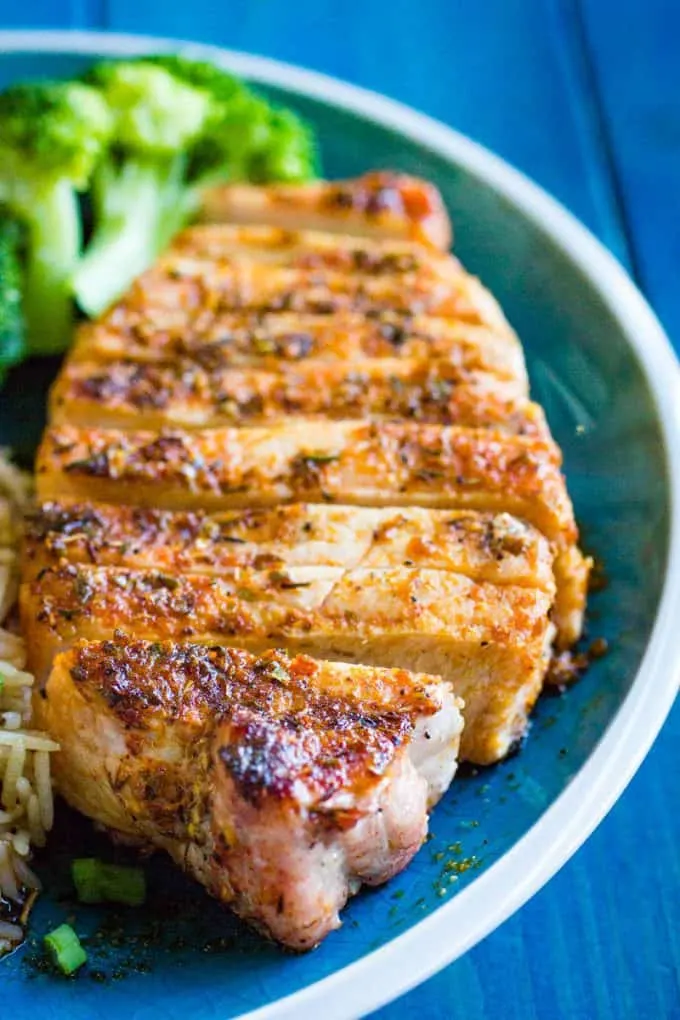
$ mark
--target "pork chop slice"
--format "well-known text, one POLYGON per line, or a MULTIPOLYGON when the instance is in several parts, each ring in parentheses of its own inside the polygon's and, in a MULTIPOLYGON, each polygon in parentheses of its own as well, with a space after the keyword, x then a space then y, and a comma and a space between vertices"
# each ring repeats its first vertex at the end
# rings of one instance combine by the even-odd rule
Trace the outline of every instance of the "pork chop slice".
POLYGON ((505 434, 498 431, 416 423, 318 422, 313 429, 300 423, 238 429, 232 428, 162 433, 56 427, 46 431, 37 459, 37 492, 40 499, 65 498, 156 506, 172 510, 204 508, 213 511, 297 502, 332 502, 373 506, 422 506, 435 509, 465 509, 509 513, 534 525, 554 544, 557 596, 554 614, 560 647, 569 647, 581 632, 591 561, 577 549, 578 531, 561 469, 561 453, 553 441, 505 434))
POLYGON ((419 262, 407 271, 375 275, 325 268, 310 269, 304 266, 284 266, 238 260, 221 260, 170 251, 136 280, 123 300, 123 305, 144 308, 146 315, 167 314, 188 308, 210 308, 213 314, 243 311, 263 313, 290 312, 319 315, 329 315, 342 312, 376 316, 386 313, 397 313, 402 316, 424 315, 455 319, 475 325, 492 326, 498 323, 497 305, 486 290, 453 259, 419 262))
POLYGON ((36 461, 38 498, 80 498, 179 509, 233 509, 302 501, 382 506, 387 505, 505 511, 524 518, 539 528, 550 540, 567 545, 575 540, 577 533, 572 508, 560 470, 561 453, 552 441, 479 429, 403 422, 359 423, 323 421, 310 426, 300 422, 264 427, 155 432, 57 426, 46 430, 36 461))
POLYGON ((458 271, 458 261, 450 254, 408 239, 371 238, 292 226, 284 229, 273 224, 240 225, 211 224, 189 226, 174 237, 170 246, 158 261, 159 265, 177 255, 206 259, 219 263, 235 261, 255 262, 275 266, 294 266, 307 269, 331 269, 339 272, 360 273, 370 276, 395 276, 428 267, 436 274, 448 275, 452 271, 458 271))
POLYGON ((20 596, 21 620, 29 652, 29 667, 43 684, 56 654, 79 640, 107 640, 119 631, 144 639, 243 647, 258 653, 274 646, 319 657, 386 667, 395 666, 441 675, 465 702, 465 731, 460 755, 482 765, 503 757, 522 736, 547 669, 554 630, 550 617, 552 594, 538 589, 473 581, 461 574, 416 568, 306 567, 260 571, 238 568, 219 577, 68 565, 47 569, 33 581, 22 585, 20 596))
POLYGON ((97 321, 84 323, 78 330, 68 360, 107 362, 124 359, 141 363, 188 361, 210 370, 241 366, 275 371, 285 364, 332 362, 350 362, 376 358, 444 360, 465 371, 485 371, 517 383, 519 391, 526 397, 528 386, 522 348, 497 308, 495 312, 486 300, 480 302, 487 325, 423 316, 406 316, 386 311, 367 318, 358 313, 340 312, 330 315, 287 312, 219 311, 207 300, 169 308, 150 305, 142 300, 143 288, 134 290, 97 321))
POLYGON ((541 407, 522 396, 522 384, 484 372, 469 372, 443 360, 370 359, 366 361, 320 363, 309 360, 268 370, 247 367, 207 368, 180 361, 158 365, 125 360, 118 362, 78 362, 65 366, 50 391, 49 414, 51 423, 93 427, 158 430, 176 427, 190 429, 276 424, 307 420, 407 420, 496 429, 504 433, 548 437, 549 431, 541 407))
POLYGON ((59 791, 74 807, 111 830, 164 851, 226 905, 269 936, 296 950, 310 949, 340 924, 339 911, 362 884, 379 885, 403 869, 420 847, 427 833, 427 813, 453 778, 462 723, 459 701, 437 677, 287 656, 278 650, 257 656, 234 649, 117 640, 82 644, 56 659, 40 705, 41 722, 60 744, 54 768, 59 791))
POLYGON ((152 508, 61 502, 43 503, 28 514, 24 528, 21 564, 22 578, 30 581, 46 568, 63 562, 138 569, 156 569, 172 573, 201 573, 218 576, 239 567, 276 570, 299 566, 374 567, 419 567, 460 573, 476 581, 535 587, 554 594, 553 559, 550 544, 535 528, 507 514, 493 514, 470 511, 442 511, 413 507, 392 509, 321 504, 290 504, 256 510, 233 510, 212 515, 199 511, 173 513, 152 508))
POLYGON ((288 229, 305 228, 366 237, 411 239, 442 249, 449 249, 452 238, 451 224, 439 191, 429 182, 410 176, 387 171, 374 171, 356 178, 340 181, 316 181, 299 185, 279 184, 260 186, 244 184, 219 185, 202 191, 201 220, 211 223, 262 223, 288 229))

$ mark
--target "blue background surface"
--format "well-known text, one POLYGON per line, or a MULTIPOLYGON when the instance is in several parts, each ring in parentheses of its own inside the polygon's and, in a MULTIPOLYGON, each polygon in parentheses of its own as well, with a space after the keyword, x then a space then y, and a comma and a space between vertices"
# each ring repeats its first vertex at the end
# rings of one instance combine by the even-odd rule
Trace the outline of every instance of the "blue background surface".
MULTIPOLYGON (((586 223, 630 270, 658 312, 678 350, 680 341, 680 6, 673 0, 410 0, 371 0, 359 6, 345 0, 193 0, 185 5, 149 0, 33 0, 27 5, 0 5, 0 27, 61 27, 98 28, 191 38, 259 53, 313 67, 401 99, 472 135, 536 179, 586 223)), ((399 1020, 403 1017, 526 1020, 549 1018, 680 1018, 680 756, 680 705, 676 708, 657 744, 621 801, 579 854, 521 912, 445 972, 378 1014, 381 1020, 399 1020)))

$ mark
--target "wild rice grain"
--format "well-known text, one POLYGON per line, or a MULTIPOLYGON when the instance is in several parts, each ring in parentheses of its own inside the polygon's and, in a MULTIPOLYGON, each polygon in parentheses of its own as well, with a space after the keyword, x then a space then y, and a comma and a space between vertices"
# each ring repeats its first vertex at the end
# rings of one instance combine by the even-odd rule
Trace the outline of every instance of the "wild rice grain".
POLYGON ((34 755, 34 765, 35 787, 40 806, 40 815, 43 828, 46 832, 52 828, 54 815, 52 790, 50 772, 50 763, 49 754, 44 751, 36 751, 34 755))
MULTIPOLYGON (((30 841, 29 834, 25 829, 20 829, 12 835, 12 844, 15 854, 19 854, 22 857, 27 857, 30 851, 30 841)), ((14 863, 16 860, 16 855, 14 858, 14 863)))
POLYGON ((0 843, 0 886, 3 891, 3 895, 16 902, 19 898, 19 891, 13 866, 12 856, 9 844, 3 840, 0 843))
POLYGON ((23 886, 29 889, 39 891, 42 887, 40 880, 20 856, 15 855, 13 864, 16 877, 23 886))
MULTIPOLYGON (((0 897, 18 902, 22 889, 40 889, 40 883, 26 862, 32 845, 42 845, 53 822, 53 803, 50 773, 50 754, 59 746, 45 734, 31 729, 31 689, 35 679, 24 670, 27 650, 21 637, 3 624, 14 605, 18 589, 17 546, 22 514, 29 500, 32 480, 17 470, 0 449, 0 897)), ((0 956, 23 939, 23 930, 17 925, 0 920, 0 956)))
POLYGON ((16 805, 17 801, 17 780, 22 775, 26 759, 26 748, 25 743, 17 742, 12 748, 10 752, 3 779, 2 794, 2 803, 5 808, 9 810, 13 809, 16 805))
POLYGON ((31 793, 27 803, 27 816, 30 840, 36 846, 44 846, 45 842, 45 833, 43 829, 40 814, 40 808, 37 794, 31 793))
POLYGON ((30 782, 25 775, 18 778, 16 785, 17 798, 20 805, 26 805, 32 793, 32 787, 30 782))
MULTIPOLYGON (((0 939, 5 940, 10 943, 12 942, 19 941, 23 938, 23 934, 22 930, 19 926, 6 922, 0 921, 0 939)), ((9 945, 7 948, 11 948, 9 945)))

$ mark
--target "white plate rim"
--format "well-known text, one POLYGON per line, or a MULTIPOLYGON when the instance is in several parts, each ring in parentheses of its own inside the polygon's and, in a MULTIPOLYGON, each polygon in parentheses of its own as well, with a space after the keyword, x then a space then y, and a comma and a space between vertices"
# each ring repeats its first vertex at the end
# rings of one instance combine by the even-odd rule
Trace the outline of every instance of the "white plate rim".
POLYGON ((510 200, 543 229, 595 286, 641 363, 657 408, 664 438, 670 494, 669 551, 663 590, 652 634, 629 694, 592 753, 564 791, 517 844, 455 898, 376 951, 301 990, 242 1015, 240 1020, 314 1020, 322 1009, 324 1020, 343 1020, 364 1015, 397 998, 453 961, 500 925, 546 883, 589 836, 628 785, 648 751, 673 705, 680 681, 680 654, 675 636, 680 615, 680 369, 672 346, 651 308, 616 259, 570 212, 522 173, 461 133, 399 102, 323 74, 267 58, 182 40, 125 34, 53 30, 0 31, 0 52, 59 52, 121 56, 179 48, 196 57, 213 60, 248 78, 327 102, 392 129, 462 166, 510 200))

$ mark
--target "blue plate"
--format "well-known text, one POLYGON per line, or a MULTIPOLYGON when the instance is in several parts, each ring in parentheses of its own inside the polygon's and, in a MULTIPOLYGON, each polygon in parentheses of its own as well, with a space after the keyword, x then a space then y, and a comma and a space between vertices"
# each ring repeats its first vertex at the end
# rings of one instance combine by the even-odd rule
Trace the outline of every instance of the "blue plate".
MULTIPOLYGON (((345 911, 343 928, 306 957, 286 954, 248 931, 162 861, 148 866, 151 887, 148 909, 112 917, 69 901, 68 858, 97 842, 88 825, 65 812, 41 868, 47 887, 34 914, 32 941, 0 965, 4 1013, 44 1018, 216 1018, 240 1016, 312 1018, 322 1009, 325 1020, 360 1015, 399 994, 464 951, 495 927, 544 883, 587 836, 615 800, 648 749, 669 708, 678 685, 676 635, 680 612, 678 481, 680 474, 680 385, 676 360, 655 318, 618 265, 583 228, 535 186, 478 146, 402 106, 327 78, 256 58, 193 46, 196 55, 217 59, 260 84, 272 97, 298 108, 318 128, 327 175, 351 175, 373 167, 397 168, 427 177, 440 187, 455 222, 457 254, 496 293, 526 346, 535 398, 542 402, 565 456, 568 479, 586 545, 605 565, 608 585, 591 599, 590 633, 607 639, 611 649, 567 695, 542 698, 522 754, 494 768, 461 777, 432 816, 432 838, 406 872, 385 888, 358 896, 345 911), (43 971, 39 935, 69 917, 88 941, 90 965, 73 981, 43 971)), ((0 87, 20 78, 66 75, 82 70, 92 58, 169 48, 157 40, 73 33, 0 33, 0 87)), ((31 366, 15 377, 0 405, 0 440, 29 453, 43 425, 42 386, 52 368, 31 366)))

